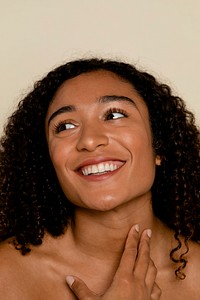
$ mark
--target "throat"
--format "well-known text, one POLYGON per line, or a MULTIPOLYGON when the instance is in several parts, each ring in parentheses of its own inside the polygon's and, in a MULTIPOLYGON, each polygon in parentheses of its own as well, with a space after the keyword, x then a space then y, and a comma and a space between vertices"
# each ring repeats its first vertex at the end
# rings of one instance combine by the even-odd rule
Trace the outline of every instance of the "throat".
POLYGON ((129 231, 131 227, 135 224, 139 223, 137 218, 135 217, 133 213, 123 213, 116 209, 112 211, 98 211, 81 208, 77 208, 75 215, 75 220, 74 225, 70 229, 71 235, 76 249, 80 249, 80 251, 86 255, 93 257, 98 257, 98 259, 118 260, 121 256, 124 249, 125 242, 129 231))

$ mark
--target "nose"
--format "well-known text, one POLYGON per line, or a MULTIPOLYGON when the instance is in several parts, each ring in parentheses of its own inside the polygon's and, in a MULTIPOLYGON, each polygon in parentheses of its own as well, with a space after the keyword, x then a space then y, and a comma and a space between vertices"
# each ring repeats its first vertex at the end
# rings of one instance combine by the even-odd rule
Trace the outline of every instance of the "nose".
POLYGON ((77 145, 77 150, 80 151, 87 151, 91 152, 96 150, 97 148, 101 146, 105 146, 108 144, 109 140, 108 134, 105 131, 101 126, 97 126, 93 124, 87 125, 89 126, 84 126, 84 128, 82 128, 81 132, 77 145))

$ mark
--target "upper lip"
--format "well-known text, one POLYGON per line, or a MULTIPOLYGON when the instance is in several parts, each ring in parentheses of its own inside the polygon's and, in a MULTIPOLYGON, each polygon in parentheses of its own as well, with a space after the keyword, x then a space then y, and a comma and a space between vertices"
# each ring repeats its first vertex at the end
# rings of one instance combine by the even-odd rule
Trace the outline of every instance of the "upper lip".
POLYGON ((111 157, 95 157, 97 158, 92 158, 85 160, 78 165, 76 169, 76 171, 80 171, 81 169, 81 168, 91 165, 99 164, 99 163, 111 161, 111 162, 118 161, 125 163, 125 160, 120 159, 111 157))

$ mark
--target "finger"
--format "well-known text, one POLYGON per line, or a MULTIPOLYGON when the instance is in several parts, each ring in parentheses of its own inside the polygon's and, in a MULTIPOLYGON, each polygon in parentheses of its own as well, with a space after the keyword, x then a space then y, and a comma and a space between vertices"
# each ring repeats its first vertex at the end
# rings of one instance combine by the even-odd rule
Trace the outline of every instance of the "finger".
POLYGON ((159 300, 161 296, 162 292, 158 285, 155 283, 151 294, 151 299, 154 300, 159 300))
POLYGON ((157 273, 157 269, 154 264, 152 260, 150 259, 149 265, 146 276, 145 282, 147 287, 149 288, 150 292, 151 293, 154 286, 154 285, 156 278, 157 273))
POLYGON ((99 297, 87 287, 87 285, 80 279, 74 276, 67 276, 66 279, 66 281, 70 288, 79 300, 88 300, 99 299, 99 297))
POLYGON ((147 230, 144 230, 141 236, 139 245, 138 254, 135 264, 134 272, 134 276, 139 279, 145 281, 147 272, 149 267, 150 261, 150 246, 151 230, 149 229, 145 229, 147 230))
POLYGON ((129 232, 127 238, 125 245, 124 251, 122 255, 118 270, 117 269, 116 275, 118 275, 123 278, 123 276, 130 274, 132 274, 136 259, 138 250, 139 238, 139 227, 138 225, 134 225, 129 232))

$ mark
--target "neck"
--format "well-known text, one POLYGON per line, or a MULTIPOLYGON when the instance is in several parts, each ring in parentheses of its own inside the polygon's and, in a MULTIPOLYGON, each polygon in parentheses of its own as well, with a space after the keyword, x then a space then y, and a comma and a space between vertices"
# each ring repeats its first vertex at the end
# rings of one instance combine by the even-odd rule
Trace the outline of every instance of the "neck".
POLYGON ((143 203, 135 201, 135 203, 131 202, 125 205, 106 212, 102 212, 79 208, 76 210, 75 219, 75 224, 71 229, 72 236, 77 250, 78 249, 85 255, 103 260, 119 261, 123 251, 127 235, 130 229, 135 224, 139 224, 141 234, 144 229, 150 228, 153 233, 151 244, 152 252, 163 238, 163 232, 166 230, 164 225, 155 217, 152 211, 151 203, 147 197, 143 203))
POLYGON ((130 228, 135 224, 139 225, 141 234, 143 230, 148 228, 152 230, 151 247, 151 251, 150 255, 159 271, 166 270, 166 268, 171 270, 170 264, 169 253, 171 249, 171 240, 172 232, 153 215, 150 196, 143 199, 131 201, 120 207, 107 211, 97 211, 81 208, 77 208, 75 214, 75 221, 73 225, 67 229, 64 235, 59 238, 54 239, 47 235, 44 248, 50 247, 51 256, 57 261, 62 271, 63 276, 66 275, 67 268, 69 273, 73 274, 90 283, 94 290, 100 292, 105 289, 112 279, 118 267, 124 249, 124 245, 130 228))

